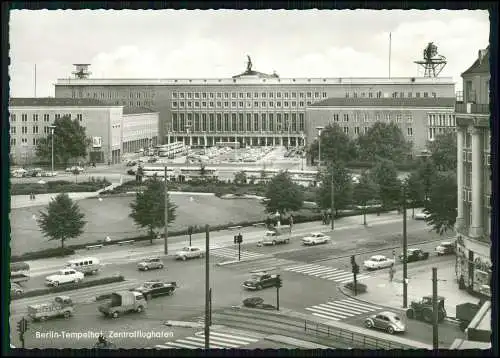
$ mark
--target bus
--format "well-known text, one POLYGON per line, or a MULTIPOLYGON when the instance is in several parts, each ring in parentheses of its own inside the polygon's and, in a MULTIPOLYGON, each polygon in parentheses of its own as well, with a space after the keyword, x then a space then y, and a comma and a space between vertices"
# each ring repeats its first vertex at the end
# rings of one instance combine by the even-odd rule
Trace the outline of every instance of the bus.
MULTIPOLYGON (((168 180, 171 181, 185 182, 190 181, 194 179, 218 179, 218 173, 217 169, 205 167, 203 170, 199 167, 167 167, 167 172, 168 180)), ((164 167, 158 166, 147 166, 143 168, 143 173, 144 177, 151 177, 156 176, 163 179, 165 170, 164 167)))
POLYGON ((188 150, 188 147, 181 142, 175 142, 173 143, 157 146, 156 149, 158 156, 163 157, 168 157, 172 159, 173 158, 177 155, 180 154, 186 154, 188 150))
POLYGON ((226 148, 228 147, 234 149, 239 149, 241 145, 240 142, 225 142, 219 141, 221 142, 216 142, 216 147, 221 148, 226 148))

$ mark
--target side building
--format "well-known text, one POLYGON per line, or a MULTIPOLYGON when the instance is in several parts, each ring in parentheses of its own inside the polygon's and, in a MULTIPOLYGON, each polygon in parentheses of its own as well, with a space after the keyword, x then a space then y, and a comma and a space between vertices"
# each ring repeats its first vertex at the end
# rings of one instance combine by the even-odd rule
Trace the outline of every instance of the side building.
POLYGON ((308 143, 314 141, 318 135, 317 126, 323 127, 332 124, 336 124, 343 128, 344 133, 354 138, 367 132, 372 125, 377 122, 396 123, 408 141, 413 144, 413 152, 417 154, 425 150, 428 141, 432 141, 437 135, 450 130, 455 130, 455 118, 454 114, 456 100, 454 96, 438 98, 434 96, 414 97, 412 91, 400 93, 393 93, 387 98, 330 98, 313 104, 306 109, 306 126, 305 131, 308 143))
MULTIPOLYGON (((160 119, 159 132, 159 143, 164 144, 179 141, 193 147, 211 147, 220 142, 232 143, 237 142, 242 146, 284 146, 291 147, 308 145, 306 114, 308 108, 318 102, 331 98, 343 98, 373 101, 378 108, 378 102, 385 102, 389 99, 411 99, 411 103, 426 103, 431 99, 437 103, 438 112, 444 114, 443 107, 447 108, 450 98, 455 98, 455 90, 452 78, 315 78, 281 78, 276 74, 267 74, 252 70, 250 61, 245 72, 228 78, 174 79, 92 79, 86 75, 67 79, 59 79, 55 85, 55 97, 60 98, 86 98, 99 100, 112 105, 121 105, 133 107, 147 107, 159 112, 160 119)), ((429 126, 425 122, 422 127, 429 126)))
POLYGON ((479 56, 472 66, 463 73, 464 103, 457 105, 456 115, 457 129, 457 180, 458 194, 456 227, 457 241, 457 278, 462 277, 466 288, 474 292, 482 293, 491 297, 490 289, 491 277, 491 195, 492 191, 490 145, 491 141, 490 122, 490 102, 489 84, 490 78, 489 55, 489 48, 479 51, 479 56))
MULTIPOLYGON (((151 144, 156 145, 158 138, 158 114, 148 109, 130 108, 119 105, 112 105, 93 99, 43 98, 11 98, 9 102, 10 148, 10 154, 11 164, 28 165, 37 162, 36 153, 36 147, 40 138, 47 137, 50 133, 54 120, 66 116, 74 120, 78 120, 82 126, 86 128, 86 133, 91 142, 87 151, 89 153, 87 160, 102 163, 119 163, 123 154, 135 151, 151 144)), ((57 137, 57 130, 53 135, 57 137)))

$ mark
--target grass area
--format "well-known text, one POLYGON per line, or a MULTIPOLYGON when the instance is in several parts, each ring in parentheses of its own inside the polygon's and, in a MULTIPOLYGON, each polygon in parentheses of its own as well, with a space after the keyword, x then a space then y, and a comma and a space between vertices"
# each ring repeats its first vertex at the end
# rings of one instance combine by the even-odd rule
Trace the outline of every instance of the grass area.
POLYGON ((94 192, 105 187, 110 185, 110 183, 105 177, 104 179, 91 177, 88 181, 78 183, 62 180, 57 180, 47 181, 43 184, 35 183, 11 183, 11 195, 29 195, 30 193, 37 194, 57 193, 68 192, 94 192))
MULTIPOLYGON (((172 195, 172 201, 178 206, 177 213, 177 219, 170 225, 170 230, 175 231, 184 230, 190 225, 216 225, 234 223, 246 221, 263 221, 266 217, 263 206, 257 200, 226 200, 211 196, 172 195)), ((87 222, 84 233, 78 238, 66 241, 67 245, 96 242, 108 236, 113 240, 131 238, 144 235, 145 231, 136 227, 132 219, 128 216, 130 212, 129 204, 134 200, 134 196, 116 197, 109 196, 98 202, 96 198, 80 200, 78 202, 87 222)), ((11 209, 11 255, 18 255, 28 252, 61 246, 58 241, 48 241, 42 234, 35 220, 41 209, 46 210, 44 206, 11 209)))

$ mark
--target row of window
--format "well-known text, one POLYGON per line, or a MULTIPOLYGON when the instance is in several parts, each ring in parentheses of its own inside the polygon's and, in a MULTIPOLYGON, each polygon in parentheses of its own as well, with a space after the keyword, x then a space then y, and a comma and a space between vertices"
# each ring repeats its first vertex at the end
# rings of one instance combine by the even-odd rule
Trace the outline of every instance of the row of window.
MULTIPOLYGON (((348 98, 382 98, 387 97, 380 91, 375 93, 371 92, 346 92, 345 97, 348 98)), ((430 93, 426 92, 407 92, 405 97, 405 92, 392 92, 391 97, 394 98, 421 98, 421 93, 423 98, 428 98, 430 93)), ((436 92, 432 92, 431 95, 435 99, 437 96, 436 92)))
MULTIPOLYGON (((32 130, 31 134, 39 134, 39 127, 38 125, 34 125, 33 127, 32 125, 32 130)), ((18 134, 17 131, 17 127, 13 126, 11 126, 10 129, 10 133, 11 135, 15 135, 18 134)), ((21 126, 21 133, 19 134, 28 134, 28 126, 21 126)), ((49 134, 50 132, 50 127, 48 126, 43 126, 43 134, 49 134)))
POLYGON ((318 99, 323 98, 327 98, 327 92, 314 92, 314 94, 310 92, 248 92, 188 92, 172 92, 172 99, 205 99, 209 98, 228 99, 243 99, 260 98, 264 99, 268 98, 271 99, 275 98, 279 99, 281 98, 285 99, 292 98, 313 98, 318 99))
MULTIPOLYGON (((72 118, 71 114, 55 114, 54 117, 55 120, 59 119, 66 116, 67 117, 72 118)), ((21 117, 21 121, 23 122, 27 122, 28 120, 28 114, 22 112, 21 117)), ((49 122, 51 121, 50 114, 43 114, 43 121, 45 122, 49 122)), ((11 112, 10 117, 10 122, 16 122, 17 118, 16 114, 11 112)), ((38 122, 39 118, 39 114, 32 114, 32 121, 34 122, 38 122)), ((81 114, 77 114, 75 118, 81 122, 83 119, 83 115, 81 114)))
POLYGON ((442 127, 434 128, 436 127, 432 127, 428 129, 428 140, 434 140, 438 135, 443 134, 450 131, 456 131, 456 127, 442 127))
POLYGON ((82 98, 84 97, 98 99, 107 99, 128 98, 132 99, 136 98, 137 99, 151 99, 155 98, 156 94, 155 92, 128 92, 128 96, 126 92, 109 92, 111 91, 103 92, 88 92, 88 91, 84 93, 82 89, 78 90, 72 89, 72 98, 82 98))
MULTIPOLYGON (((17 142, 16 138, 11 138, 10 140, 10 144, 11 146, 15 146, 17 143, 17 142)), ((38 144, 39 139, 37 138, 32 138, 32 145, 35 146, 38 144)), ((26 144, 28 143, 28 139, 24 137, 22 138, 21 139, 21 144, 26 144)))
POLYGON ((237 102, 238 101, 215 101, 193 101, 195 102, 189 101, 186 102, 182 101, 178 102, 173 100, 172 105, 173 108, 208 108, 216 108, 214 107, 220 108, 224 107, 225 108, 252 108, 252 106, 258 108, 258 107, 267 108, 265 107, 274 108, 274 107, 278 108, 285 107, 283 108, 296 107, 303 107, 308 106, 313 102, 309 101, 306 102, 302 101, 282 101, 284 102, 278 101, 279 102, 254 101, 253 103, 250 101, 245 102, 241 101, 237 102))
POLYGON ((431 126, 448 127, 455 127, 456 123, 455 116, 450 114, 429 114, 427 120, 428 118, 428 126, 433 127, 431 126))
POLYGON ((218 131, 275 131, 304 131, 305 123, 304 114, 300 112, 298 116, 294 113, 290 114, 276 114, 275 117, 273 113, 267 114, 253 114, 247 113, 246 116, 242 113, 237 114, 232 112, 231 118, 227 112, 223 115, 219 113, 201 114, 201 119, 199 114, 187 114, 187 117, 182 113, 178 114, 172 113, 172 130, 182 132, 188 129, 192 129, 196 132, 203 131, 207 131, 211 132, 218 131))
MULTIPOLYGON (((342 117, 342 122, 349 122, 351 118, 355 122, 373 122, 373 118, 377 122, 381 121, 382 116, 380 113, 376 113, 374 118, 369 116, 368 113, 364 113, 360 114, 356 113, 352 115, 348 113, 344 113, 342 117)), ((385 113, 383 118, 388 122, 395 119, 396 123, 401 123, 403 120, 403 114, 401 113, 395 113, 385 113)), ((405 118, 407 123, 413 123, 413 118, 411 113, 406 113, 405 118)), ((333 114, 332 122, 340 122, 340 114, 333 114)))

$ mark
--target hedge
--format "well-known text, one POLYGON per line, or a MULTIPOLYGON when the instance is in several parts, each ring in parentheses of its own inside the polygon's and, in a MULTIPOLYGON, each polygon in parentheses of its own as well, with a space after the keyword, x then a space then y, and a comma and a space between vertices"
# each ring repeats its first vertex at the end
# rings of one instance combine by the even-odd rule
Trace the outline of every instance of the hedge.
POLYGON ((125 280, 124 276, 114 276, 102 278, 90 281, 83 281, 79 283, 75 283, 67 284, 55 287, 51 287, 33 290, 25 292, 19 295, 12 298, 14 300, 30 297, 40 296, 50 294, 52 294, 69 291, 82 288, 86 288, 91 287, 124 281, 125 280))
MULTIPOLYGON (((357 293, 365 293, 367 290, 367 285, 362 283, 356 282, 357 293)), ((344 287, 354 292, 354 284, 353 282, 349 282, 345 284, 344 287)))
POLYGON ((59 247, 57 248, 52 248, 39 251, 30 252, 20 255, 15 255, 11 256, 11 262, 25 261, 53 257, 61 257, 71 255, 75 253, 74 249, 70 247, 63 248, 59 247))
POLYGON ((44 184, 32 183, 17 183, 11 184, 11 195, 16 195, 43 194, 67 192, 94 192, 100 189, 102 189, 110 185, 110 182, 106 179, 97 179, 91 178, 90 181, 78 183, 60 180, 48 181, 44 184))

